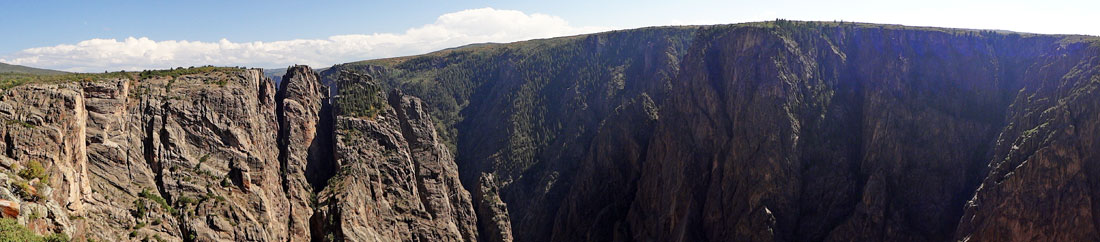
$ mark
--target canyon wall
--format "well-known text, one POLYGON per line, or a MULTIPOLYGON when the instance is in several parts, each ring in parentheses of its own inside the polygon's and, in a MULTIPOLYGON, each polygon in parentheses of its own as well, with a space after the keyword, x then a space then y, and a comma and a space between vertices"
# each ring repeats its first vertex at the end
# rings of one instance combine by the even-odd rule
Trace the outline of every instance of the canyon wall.
POLYGON ((39 233, 61 233, 78 240, 257 241, 1055 241, 1097 240, 1100 235, 1093 194, 1100 194, 1098 156, 1100 113, 1100 40, 1094 37, 826 22, 780 21, 736 25, 656 27, 502 44, 478 44, 421 55, 341 64, 319 73, 306 66, 289 67, 278 86, 257 69, 205 68, 132 73, 116 78, 21 84, 0 93, 0 148, 0 211, 39 233))
MULTIPOLYGON (((375 75, 383 84, 423 98, 453 144, 461 176, 468 189, 478 189, 479 180, 494 179, 516 239, 520 241, 726 241, 731 240, 774 241, 869 240, 892 241, 1095 239, 1095 230, 1092 217, 1090 166, 1094 136, 1084 135, 1096 114, 1092 109, 1098 42, 1095 37, 1039 35, 1008 32, 845 23, 777 21, 723 26, 649 28, 504 44, 470 46, 418 56, 375 60, 334 66, 331 71, 351 70, 375 75)), ((501 217, 486 210, 478 212, 482 220, 501 217)))

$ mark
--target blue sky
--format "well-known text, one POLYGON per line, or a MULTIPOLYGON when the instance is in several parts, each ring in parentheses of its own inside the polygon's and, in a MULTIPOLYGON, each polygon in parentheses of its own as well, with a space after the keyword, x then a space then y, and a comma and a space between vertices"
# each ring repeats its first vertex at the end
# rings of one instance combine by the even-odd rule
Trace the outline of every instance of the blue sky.
POLYGON ((801 20, 837 20, 931 26, 1013 30, 1025 32, 1100 35, 1100 1, 1028 1, 1006 0, 960 1, 956 0, 898 1, 845 0, 835 1, 778 0, 772 1, 653 1, 647 0, 625 1, 564 0, 558 1, 251 1, 95 1, 5 0, 0 5, 0 25, 7 38, 0 38, 0 62, 74 71, 128 70, 212 64, 263 67, 280 67, 295 63, 326 65, 358 60, 415 54, 475 42, 504 42, 656 25, 715 24, 767 20, 778 18, 801 20))

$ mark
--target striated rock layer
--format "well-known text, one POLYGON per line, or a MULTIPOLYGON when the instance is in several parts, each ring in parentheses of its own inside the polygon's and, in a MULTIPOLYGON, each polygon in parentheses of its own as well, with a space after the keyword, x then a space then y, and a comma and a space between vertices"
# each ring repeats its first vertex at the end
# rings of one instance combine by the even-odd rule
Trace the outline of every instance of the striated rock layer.
POLYGON ((89 151, 93 177, 99 178, 92 183, 94 194, 88 199, 96 202, 95 207, 106 211, 89 213, 87 221, 109 225, 102 228, 88 230, 88 237, 112 240, 139 239, 150 236, 191 240, 285 240, 288 203, 281 184, 282 176, 278 169, 277 153, 274 87, 263 79, 258 71, 249 70, 236 72, 215 72, 193 75, 144 79, 139 82, 120 80, 116 90, 111 91, 119 101, 104 112, 102 133, 95 133, 103 147, 89 151), (240 186, 229 185, 228 175, 236 169, 242 171, 248 179, 236 181, 240 186))
MULTIPOLYGON (((371 153, 333 160, 338 147, 368 144, 392 137, 342 137, 345 143, 334 144, 333 113, 328 90, 308 66, 292 66, 278 91, 259 71, 228 68, 201 71, 175 70, 183 73, 160 75, 144 73, 121 79, 76 83, 23 85, 3 92, 0 109, 4 119, 2 167, 10 172, 0 176, 4 184, 0 197, 9 205, 5 212, 39 233, 58 232, 79 240, 89 239, 113 241, 140 240, 197 241, 311 241, 342 233, 335 227, 325 227, 313 221, 326 221, 329 208, 317 204, 319 192, 327 187, 339 164, 370 161, 371 153), (37 166, 44 174, 28 172, 37 166)), ((436 139, 431 122, 414 98, 397 96, 385 117, 400 121, 374 131, 398 134, 407 168, 397 170, 341 172, 342 176, 365 177, 369 174, 393 175, 410 188, 377 184, 376 190, 407 189, 409 197, 391 197, 384 201, 417 208, 399 212, 428 222, 407 224, 404 230, 421 237, 397 237, 398 229, 379 228, 371 237, 351 237, 355 240, 393 240, 419 238, 433 240, 473 241, 477 239, 476 222, 469 193, 460 186, 452 155, 436 139)), ((362 194, 357 189, 336 199, 324 199, 325 203, 362 194)), ((385 204, 355 204, 364 210, 385 204)), ((364 228, 346 226, 338 229, 359 230, 364 228)), ((384 214, 391 221, 398 221, 396 217, 384 214)), ((359 224, 373 229, 376 224, 359 224)))

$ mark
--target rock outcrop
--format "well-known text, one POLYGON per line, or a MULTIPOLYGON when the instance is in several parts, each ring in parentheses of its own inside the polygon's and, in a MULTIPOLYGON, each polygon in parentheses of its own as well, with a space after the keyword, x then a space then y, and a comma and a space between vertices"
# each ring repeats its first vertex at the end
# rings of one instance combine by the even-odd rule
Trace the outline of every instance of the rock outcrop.
POLYGON ((335 160, 339 171, 318 196, 319 202, 314 231, 327 233, 322 241, 477 241, 476 218, 469 193, 459 183, 457 169, 452 156, 441 142, 430 119, 418 99, 393 91, 385 98, 381 92, 364 90, 377 90, 368 78, 358 77, 341 80, 336 98, 358 99, 364 102, 339 102, 335 108, 337 115, 336 124, 335 160), (344 96, 353 94, 373 96, 344 96))
POLYGON ((279 159, 283 168, 284 187, 290 204, 288 233, 291 241, 310 241, 310 219, 313 214, 313 200, 316 188, 315 184, 323 186, 334 169, 332 161, 331 124, 322 121, 330 121, 331 113, 327 112, 329 108, 328 88, 323 86, 312 69, 306 66, 295 66, 288 69, 283 84, 276 95, 279 124, 279 159))
POLYGON ((499 188, 492 173, 485 173, 479 179, 478 189, 474 196, 477 206, 478 224, 478 228, 482 236, 479 241, 492 242, 509 242, 513 241, 511 226, 511 220, 508 213, 507 206, 499 197, 499 188))
MULTIPOLYGON (((5 91, 0 101, 0 116, 4 117, 2 146, 8 148, 0 158, 11 176, 1 176, 5 188, 0 196, 11 204, 5 205, 5 214, 36 231, 63 233, 76 239, 123 240, 163 239, 169 241, 310 241, 334 234, 328 228, 312 222, 324 220, 328 207, 318 208, 317 198, 322 189, 328 190, 329 178, 336 173, 337 161, 333 157, 338 147, 356 147, 370 142, 359 140, 337 146, 328 88, 308 66, 291 66, 279 90, 259 70, 209 67, 133 73, 125 78, 59 84, 28 84, 5 91), (316 228, 327 228, 316 235, 310 232, 316 228)), ((394 121, 372 130, 395 135, 402 142, 403 176, 394 176, 408 197, 387 197, 388 201, 412 206, 393 214, 405 214, 423 221, 405 224, 406 236, 394 235, 401 229, 385 230, 375 224, 360 224, 363 228, 344 226, 335 228, 357 231, 367 228, 380 228, 376 237, 351 237, 354 240, 422 239, 472 241, 478 238, 471 198, 459 182, 452 154, 435 134, 431 118, 422 110, 418 99, 397 95, 384 115, 394 121)), ((367 154, 342 158, 341 164, 374 163, 367 154)), ((324 201, 353 200, 360 190, 324 201)), ((354 171, 343 176, 366 177, 379 171, 354 171)), ((385 207, 381 204, 357 204, 361 208, 385 207)), ((405 221, 382 213, 375 218, 405 221)), ((376 187, 385 191, 399 186, 376 187)))
POLYGON ((119 81, 120 85, 100 87, 115 95, 106 96, 104 112, 105 118, 100 129, 101 147, 91 154, 99 183, 93 183, 98 193, 88 200, 99 201, 97 207, 107 210, 96 214, 111 216, 92 219, 111 221, 109 228, 89 230, 96 238, 114 240, 152 236, 190 240, 286 240, 288 202, 282 186, 282 176, 277 156, 274 86, 263 78, 257 70, 241 70, 149 78, 138 81, 119 81), (231 164, 248 167, 250 190, 227 185, 231 164))
POLYGON ((1 160, 8 173, 3 179, 4 190, 2 199, 21 203, 19 213, 19 220, 35 231, 50 231, 73 233, 80 227, 69 219, 69 214, 84 214, 86 206, 83 197, 91 193, 87 170, 88 162, 85 142, 87 122, 87 111, 80 85, 71 83, 63 85, 52 85, 30 86, 6 91, 0 103, 0 117, 3 121, 3 139, 0 146, 5 147, 5 152, 1 160), (32 204, 26 201, 36 201, 32 204))

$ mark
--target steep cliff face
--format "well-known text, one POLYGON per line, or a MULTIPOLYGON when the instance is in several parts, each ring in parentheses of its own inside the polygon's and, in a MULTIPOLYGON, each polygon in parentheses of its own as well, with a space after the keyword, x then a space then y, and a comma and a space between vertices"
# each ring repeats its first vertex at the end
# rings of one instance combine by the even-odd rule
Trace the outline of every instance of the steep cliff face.
POLYGON ((265 169, 276 162, 274 88, 254 71, 237 70, 207 72, 181 76, 152 76, 137 81, 121 79, 55 84, 31 84, 6 90, 3 95, 7 114, 5 145, 9 171, 21 175, 8 183, 23 196, 3 198, 19 202, 27 211, 17 216, 41 231, 61 232, 79 238, 94 238, 114 240, 153 238, 244 240, 285 240, 286 216, 278 212, 287 206, 277 169, 265 169), (234 162, 250 172, 244 189, 224 185, 234 162), (45 170, 45 174, 34 175, 35 166, 45 170))
POLYGON ((262 78, 257 70, 200 73, 175 77, 153 77, 137 81, 119 80, 120 85, 98 86, 110 92, 102 102, 107 108, 99 109, 104 118, 99 129, 91 135, 98 136, 89 155, 92 169, 94 195, 88 200, 99 201, 95 206, 106 211, 92 213, 89 224, 107 224, 104 228, 88 230, 89 237, 107 239, 139 239, 150 236, 191 240, 286 240, 288 202, 282 184, 277 157, 274 87, 262 78), (243 173, 247 179, 237 180, 238 186, 232 186, 228 175, 234 172, 243 173))
MULTIPOLYGON (((329 71, 351 70, 376 75, 384 83, 424 98, 453 142, 466 186, 474 186, 481 174, 492 174, 497 187, 518 241, 632 240, 655 241, 796 241, 851 240, 924 241, 975 238, 997 239, 1018 238, 1083 239, 1061 232, 1072 224, 1091 224, 1089 179, 1075 167, 1088 171, 1089 137, 1068 136, 1094 116, 1089 106, 1097 41, 1090 38, 880 25, 780 21, 726 26, 644 29, 509 44, 468 47, 420 56, 339 65, 329 71), (1072 156, 1082 162, 1056 174, 1046 168, 1027 168, 1044 162, 1023 162, 1046 150, 1082 150, 1072 156), (1076 189, 1079 194, 1063 204, 1041 205, 1029 196, 1054 196, 1050 189, 1076 189), (1037 169, 1013 186, 1000 177, 1021 177, 1022 168, 1037 169), (1034 206, 1051 206, 1025 218, 1013 215, 1034 206), (1063 213, 1072 220, 1057 223, 1042 215, 1063 213), (1080 176, 1051 183, 1047 177, 1080 176), (1032 136, 1071 139, 1057 143, 1032 136)), ((502 209, 478 205, 483 232, 502 209)), ((1045 167, 1063 167, 1062 158, 1048 158, 1045 167)))
POLYGON ((1095 98, 1097 46, 1094 41, 1079 42, 1050 36, 1029 36, 848 26, 815 28, 813 24, 776 22, 775 26, 716 28, 700 35, 686 57, 678 81, 661 111, 661 119, 651 141, 636 197, 628 218, 637 240, 721 241, 730 238, 785 241, 822 240, 939 241, 955 239, 1000 240, 1095 240, 1087 179, 1093 137, 1075 136, 1078 126, 1088 130, 1095 122, 1095 98))
POLYGON ((967 204, 954 239, 974 241, 1079 241, 1096 240, 1100 235, 1100 212, 1097 201, 1100 197, 1100 189, 1097 185, 1100 148, 1097 136, 1100 123, 1100 94, 1097 89, 1100 85, 1100 45, 1085 43, 1064 43, 1039 60, 1044 64, 1029 67, 1025 78, 1026 82, 1008 109, 1007 125, 1002 129, 993 149, 989 167, 990 171, 967 204))
MULTIPOLYGON (((327 221, 328 207, 317 208, 317 194, 328 185, 337 168, 334 151, 384 138, 371 136, 344 137, 333 129, 334 114, 328 90, 308 66, 291 66, 279 90, 257 70, 226 68, 185 69, 118 75, 126 78, 52 84, 30 84, 6 90, 0 103, 0 114, 4 115, 3 164, 9 175, 4 176, 3 205, 16 210, 12 216, 35 231, 62 233, 80 240, 87 238, 112 241, 154 239, 194 241, 309 241, 333 235, 335 229, 358 230, 375 228, 375 223, 326 228, 314 221, 327 221), (317 234, 310 233, 315 228, 324 228, 317 234), (347 143, 332 143, 337 137, 347 143)), ((371 130, 398 134, 406 166, 396 178, 403 184, 411 184, 411 196, 384 200, 418 208, 399 212, 428 221, 403 228, 425 239, 477 240, 476 222, 469 193, 460 186, 453 157, 435 135, 433 125, 416 98, 395 95, 385 116, 395 121, 371 130)), ((339 164, 372 163, 375 154, 364 151, 361 156, 342 157, 339 164)), ((371 237, 351 237, 360 240, 412 239, 393 235, 398 230, 382 230, 371 237)), ((363 177, 380 171, 345 171, 342 176, 363 177)), ((340 195, 352 199, 363 191, 354 190, 340 195)), ((377 185, 378 190, 391 190, 398 186, 377 185)), ((360 208, 385 207, 373 204, 357 204, 360 208)), ((398 222, 398 217, 383 214, 385 218, 398 222)), ((325 199, 326 203, 346 198, 325 199)))
POLYGON ((640 178, 642 165, 647 153, 652 132, 659 117, 659 112, 655 103, 648 95, 642 95, 617 108, 611 116, 601 124, 572 185, 569 192, 563 200, 558 214, 554 221, 552 241, 617 241, 630 240, 632 233, 624 220, 630 207, 631 201, 638 189, 636 181, 640 178))
POLYGON ((325 184, 335 169, 333 158, 332 137, 332 116, 328 88, 322 85, 316 73, 307 66, 294 66, 288 69, 284 84, 275 95, 278 104, 277 115, 279 126, 278 140, 279 144, 279 159, 283 174, 283 185, 290 204, 288 231, 292 241, 310 241, 312 237, 310 233, 310 219, 313 214, 314 196, 325 184))
POLYGON ((18 211, 20 221, 26 224, 33 230, 72 233, 80 228, 67 214, 82 214, 92 210, 82 198, 91 194, 89 186, 87 147, 84 143, 88 121, 84 96, 78 83, 52 86, 35 86, 7 91, 0 102, 0 119, 4 119, 2 144, 5 152, 0 161, 6 170, 0 177, 4 186, 0 195, 0 199, 22 204, 11 209, 18 211), (24 203, 20 201, 37 201, 37 203, 24 203))
POLYGON ((337 89, 335 159, 338 171, 318 197, 318 213, 315 217, 315 233, 326 233, 322 241, 476 241, 478 237, 476 219, 469 194, 458 181, 458 171, 452 156, 436 134, 433 124, 418 99, 393 91, 385 98, 366 76, 353 78, 341 79, 337 89))
MULTIPOLYGON (((1019 84, 1027 61, 1036 58, 1029 49, 1009 49, 1001 43, 1012 42, 1003 36, 969 37, 946 32, 873 28, 748 27, 715 28, 700 36, 709 42, 696 45, 686 56, 678 85, 674 87, 652 140, 630 218, 637 238, 656 238, 663 241, 722 240, 731 236, 753 240, 862 240, 921 241, 950 239, 962 210, 962 204, 974 190, 1002 121, 1005 109, 1019 84)), ((1037 37, 1029 48, 1050 49, 1054 39, 1037 37)))
POLYGON ((452 146, 463 182, 471 192, 479 190, 483 175, 488 174, 498 193, 485 196, 499 197, 501 203, 474 196, 480 206, 510 213, 506 216, 489 211, 479 211, 483 220, 507 218, 511 221, 511 233, 517 241, 542 241, 552 237, 559 208, 567 194, 601 124, 614 127, 618 122, 605 122, 616 110, 643 95, 661 100, 679 66, 679 58, 689 45, 694 28, 652 28, 502 45, 486 45, 463 48, 420 56, 334 66, 321 75, 331 79, 344 71, 372 74, 385 88, 396 88, 424 99, 433 117, 439 119, 439 133, 452 146))

